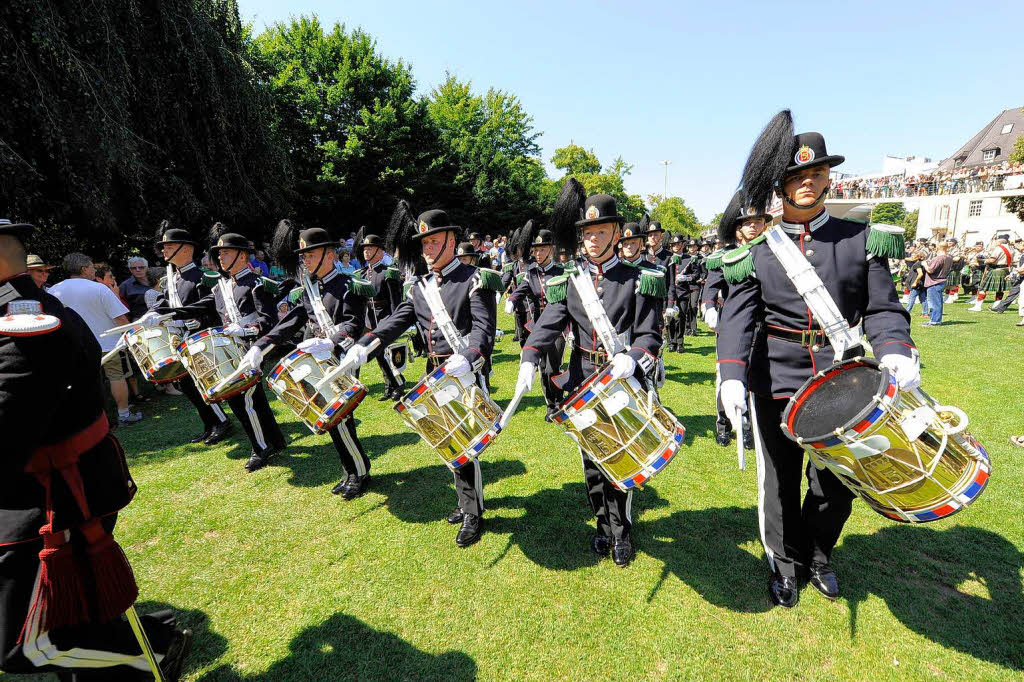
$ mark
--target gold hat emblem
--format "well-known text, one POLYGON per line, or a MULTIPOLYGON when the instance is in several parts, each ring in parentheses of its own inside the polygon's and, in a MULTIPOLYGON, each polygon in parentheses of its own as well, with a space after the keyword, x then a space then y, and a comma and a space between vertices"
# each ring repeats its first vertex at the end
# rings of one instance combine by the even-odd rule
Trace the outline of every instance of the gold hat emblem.
POLYGON ((428 226, 425 221, 421 220, 419 224, 419 229, 418 227, 420 233, 424 233, 428 231, 428 226))
POLYGON ((223 246, 224 246, 224 240, 222 236, 221 238, 219 238, 217 245, 218 247, 223 246))
POLYGON ((590 220, 599 217, 600 215, 599 209, 595 205, 591 205, 587 210, 585 215, 586 219, 590 220))
POLYGON ((535 244, 539 244, 543 241, 541 236, 538 235, 535 239, 535 244))
POLYGON ((802 165, 811 162, 815 157, 814 151, 809 146, 805 145, 800 147, 795 156, 794 159, 797 164, 802 165))
POLYGON ((632 228, 626 228, 623 232, 623 236, 628 238, 633 236, 633 233, 632 228))
POLYGON ((306 247, 306 243, 304 239, 300 238, 299 241, 299 245, 300 249, 304 249, 306 247))

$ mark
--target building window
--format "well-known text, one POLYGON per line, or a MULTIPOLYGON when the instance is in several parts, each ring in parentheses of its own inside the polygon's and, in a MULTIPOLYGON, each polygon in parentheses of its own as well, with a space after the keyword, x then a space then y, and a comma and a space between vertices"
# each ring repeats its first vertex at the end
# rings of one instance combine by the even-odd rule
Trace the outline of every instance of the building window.
POLYGON ((1001 134, 1007 134, 1011 132, 1013 128, 1013 123, 1008 123, 1003 126, 1001 130, 1001 134))
POLYGON ((982 160, 987 163, 993 161, 997 155, 998 149, 989 149, 983 151, 983 155, 982 160))
POLYGON ((948 221, 950 210, 949 204, 937 207, 937 211, 936 222, 944 222, 948 221))
POLYGON ((954 161, 954 167, 959 167, 963 165, 965 160, 966 160, 966 157, 957 157, 954 161))
POLYGON ((968 217, 977 217, 981 215, 982 204, 982 200, 974 200, 970 201, 968 209, 968 217))

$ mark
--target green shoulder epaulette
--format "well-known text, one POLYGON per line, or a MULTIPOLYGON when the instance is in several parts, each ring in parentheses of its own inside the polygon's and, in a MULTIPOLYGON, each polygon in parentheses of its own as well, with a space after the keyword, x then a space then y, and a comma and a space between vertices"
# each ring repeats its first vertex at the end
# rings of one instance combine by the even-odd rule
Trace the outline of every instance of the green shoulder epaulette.
POLYGON ((673 254, 671 258, 671 260, 672 264, 677 265, 681 264, 682 259, 682 255, 680 254, 673 254))
POLYGON ((265 291, 276 297, 284 292, 281 291, 281 282, 265 277, 260 277, 260 283, 265 291))
POLYGON ((402 279, 402 274, 401 269, 395 266, 389 266, 384 273, 385 278, 401 281, 402 279))
POLYGON ((722 258, 725 253, 725 249, 720 249, 708 255, 704 262, 706 267, 710 270, 717 270, 721 268, 723 264, 722 262, 722 258))
POLYGON ((875 224, 870 226, 870 230, 866 242, 866 250, 868 254, 886 258, 901 259, 906 256, 905 240, 904 235, 905 231, 902 227, 884 224, 875 224))
POLYGON ((721 258, 723 275, 726 280, 731 283, 737 283, 754 274, 754 264, 751 255, 752 247, 766 240, 766 234, 762 235, 742 246, 724 253, 721 258))
POLYGON ((509 261, 502 266, 502 273, 504 274, 512 271, 514 267, 514 261, 509 261))
POLYGON ((378 294, 374 287, 368 280, 362 279, 353 275, 351 278, 351 289, 356 295, 368 298, 372 298, 378 294))
POLYGON ((569 283, 569 273, 562 273, 564 274, 552 277, 545 283, 545 297, 549 303, 558 303, 566 300, 569 283))
POLYGON ((220 277, 220 275, 216 270, 202 270, 203 274, 203 284, 208 288, 212 289, 216 284, 220 277))
POLYGON ((481 288, 501 293, 503 290, 501 279, 501 273, 495 270, 487 268, 478 268, 478 272, 480 279, 481 288))
POLYGON ((293 304, 297 304, 301 301, 304 290, 302 286, 291 289, 288 295, 288 301, 293 304))
POLYGON ((663 271, 646 268, 640 268, 640 276, 638 284, 638 292, 644 295, 659 298, 664 298, 667 294, 667 288, 665 280, 665 275, 663 271))
POLYGON ((514 281, 517 286, 521 284, 526 275, 526 271, 521 271, 514 276, 514 281))

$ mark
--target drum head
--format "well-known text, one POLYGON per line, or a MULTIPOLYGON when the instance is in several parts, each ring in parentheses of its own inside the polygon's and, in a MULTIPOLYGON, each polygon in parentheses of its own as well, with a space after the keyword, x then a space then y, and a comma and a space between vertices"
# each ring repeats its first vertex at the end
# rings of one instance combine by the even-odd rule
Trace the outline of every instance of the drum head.
POLYGON ((788 421, 794 435, 809 440, 834 433, 836 429, 845 429, 861 420, 868 410, 874 407, 873 398, 881 391, 882 372, 874 366, 862 363, 855 363, 845 367, 840 367, 807 385, 797 394, 792 415, 788 421))

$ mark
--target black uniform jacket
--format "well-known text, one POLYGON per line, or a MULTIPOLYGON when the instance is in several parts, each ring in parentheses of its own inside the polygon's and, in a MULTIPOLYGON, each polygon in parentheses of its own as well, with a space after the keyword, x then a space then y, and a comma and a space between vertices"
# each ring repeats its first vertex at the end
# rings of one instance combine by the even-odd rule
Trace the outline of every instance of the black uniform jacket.
MULTIPOLYGON (((204 284, 204 274, 201 268, 194 263, 190 263, 180 268, 175 268, 175 276, 174 281, 178 299, 183 307, 194 304, 210 294, 210 289, 204 284)), ((190 329, 199 329, 219 325, 220 321, 215 311, 207 311, 194 320, 195 324, 188 325, 190 329)), ((170 299, 166 290, 160 292, 152 309, 156 310, 170 306, 170 299)))
MULTIPOLYGON (((821 329, 765 241, 752 245, 749 257, 753 259, 754 274, 730 285, 718 331, 718 361, 722 380, 736 379, 749 384, 749 390, 759 395, 783 398, 792 396, 805 381, 817 372, 832 365, 835 356, 830 345, 822 343, 816 351, 799 343, 770 336, 774 330, 809 330, 821 329), (764 334, 751 354, 755 324, 764 321, 764 334)), ((894 353, 910 357, 914 348, 910 337, 908 312, 899 304, 886 258, 867 254, 866 243, 869 229, 866 225, 831 217, 825 211, 806 223, 782 223, 783 228, 814 267, 844 318, 853 326, 861 323, 876 357, 894 353)))
POLYGON ((428 277, 439 277, 438 285, 443 303, 459 333, 468 337, 469 348, 461 354, 477 369, 491 356, 495 339, 497 298, 496 291, 481 287, 481 279, 477 268, 454 259, 438 273, 416 277, 406 299, 386 318, 359 340, 360 345, 368 345, 376 337, 382 346, 370 356, 378 354, 414 324, 420 329, 430 355, 445 357, 452 354, 452 349, 435 323, 429 307, 417 285, 428 277))
MULTIPOLYGON (((246 269, 231 277, 232 295, 240 316, 239 325, 258 327, 258 335, 266 334, 275 324, 277 320, 275 296, 264 288, 262 277, 246 269)), ((220 287, 214 286, 211 292, 193 304, 175 308, 164 306, 155 308, 159 313, 174 313, 174 319, 190 319, 216 313, 223 325, 231 324, 231 320, 220 294, 220 287)))
MULTIPOLYGON (((624 336, 629 355, 638 361, 636 376, 641 377, 656 359, 662 342, 662 323, 661 310, 664 298, 638 293, 642 269, 622 263, 616 256, 600 266, 580 261, 573 265, 589 270, 599 298, 616 333, 624 336)), ((574 337, 575 347, 570 357, 569 374, 562 388, 571 392, 586 378, 582 355, 577 350, 605 352, 585 312, 578 293, 572 283, 567 281, 564 299, 556 301, 551 300, 537 321, 523 348, 522 361, 539 364, 540 358, 569 324, 574 337)))
MULTIPOLYGON (((78 466, 92 516, 100 516, 125 506, 134 492, 121 451, 110 434, 104 409, 105 395, 100 359, 102 354, 96 337, 78 314, 51 295, 37 288, 27 273, 0 283, 0 316, 18 312, 19 306, 39 304, 43 313, 57 317, 62 324, 54 330, 31 336, 14 337, 0 333, 0 433, 4 434, 0 454, 0 546, 38 540, 40 527, 45 523, 46 498, 43 486, 25 468, 33 454, 42 449, 65 454, 81 455, 78 466)), ((51 474, 55 529, 70 528, 81 520, 80 512, 62 477, 58 473, 51 474)))
MULTIPOLYGON (((538 318, 548 304, 545 292, 545 286, 552 277, 563 274, 564 268, 560 265, 551 260, 546 267, 542 267, 536 263, 530 263, 525 272, 524 278, 509 296, 509 300, 515 305, 529 302, 531 309, 535 311, 534 319, 538 318)), ((526 323, 527 330, 532 331, 535 322, 531 320, 526 323)))
POLYGON ((400 271, 397 266, 388 266, 379 260, 375 265, 365 267, 362 275, 373 287, 376 293, 366 306, 365 324, 367 328, 372 328, 392 313, 402 300, 402 279, 400 271), (398 274, 397 279, 393 274, 398 274))
MULTIPOLYGON (((353 291, 352 282, 347 275, 333 269, 323 280, 317 279, 313 284, 319 290, 324 307, 337 329, 331 335, 331 340, 339 346, 338 350, 350 344, 343 343, 345 339, 355 340, 363 333, 366 310, 366 302, 364 298, 353 291)), ((287 346, 301 330, 305 339, 316 337, 327 338, 328 331, 320 328, 308 293, 304 289, 300 304, 293 306, 281 321, 253 344, 261 349, 272 343, 279 347, 287 346)))

